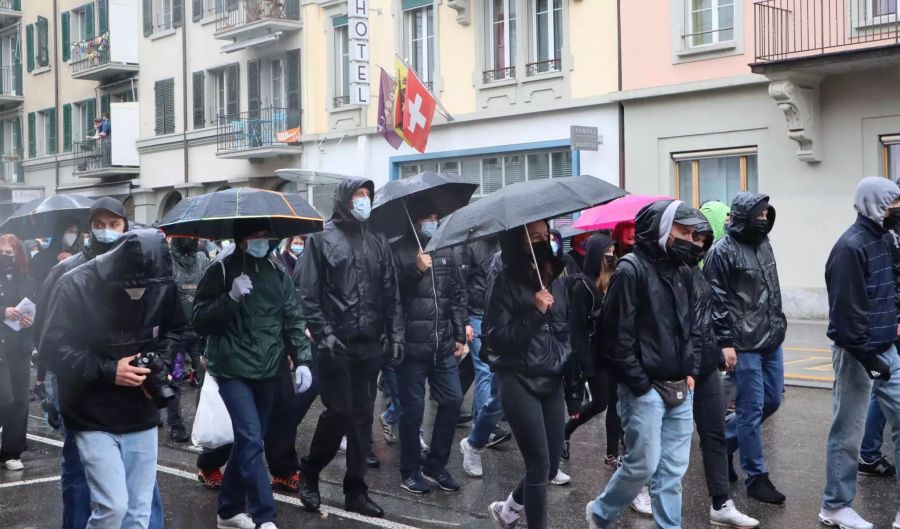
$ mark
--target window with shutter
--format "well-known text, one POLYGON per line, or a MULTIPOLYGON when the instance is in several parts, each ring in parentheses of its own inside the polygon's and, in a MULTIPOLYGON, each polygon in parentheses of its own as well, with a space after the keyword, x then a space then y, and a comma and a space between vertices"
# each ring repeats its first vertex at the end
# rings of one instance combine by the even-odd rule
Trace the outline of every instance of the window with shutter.
POLYGON ((110 115, 110 111, 111 95, 102 95, 100 99, 100 108, 101 116, 110 115))
POLYGON ((249 118, 254 119, 259 118, 260 112, 260 81, 259 77, 260 61, 248 61, 247 65, 248 85, 248 106, 249 118))
POLYGON ((83 11, 85 19, 85 40, 91 39, 95 37, 94 5, 95 4, 90 3, 85 5, 83 11))
POLYGON ((195 23, 203 18, 203 0, 192 0, 192 19, 195 23))
POLYGON ((28 127, 28 154, 29 158, 36 158, 36 139, 37 135, 36 126, 36 113, 32 112, 27 115, 28 127))
POLYGON ((47 154, 57 154, 57 141, 58 129, 57 124, 56 107, 45 110, 47 123, 47 137, 46 141, 47 149, 47 154))
POLYGON ((64 132, 63 141, 63 152, 69 152, 72 150, 73 134, 72 105, 67 103, 63 107, 63 134, 64 132))
POLYGON ((26 49, 27 71, 32 72, 35 66, 34 43, 34 27, 31 23, 26 26, 26 49))
POLYGON ((145 37, 149 37, 153 32, 153 17, 152 0, 142 0, 143 22, 143 33, 145 37))
POLYGON ((37 65, 42 67, 49 66, 48 33, 48 19, 38 16, 36 25, 37 33, 37 65))
POLYGON ((301 121, 301 90, 300 86, 301 64, 301 60, 300 49, 287 51, 286 69, 287 105, 287 128, 293 128, 300 127, 301 121))
POLYGON ((109 31, 109 15, 108 0, 97 0, 97 5, 99 28, 99 32, 101 35, 109 31))
POLYGON ((15 136, 15 143, 14 145, 15 151, 21 158, 23 154, 22 135, 22 123, 20 117, 16 117, 13 121, 14 130, 15 136))
POLYGON ((164 134, 165 93, 164 81, 158 81, 154 83, 155 120, 155 131, 156 135, 160 135, 164 134))
POLYGON ((229 120, 234 120, 239 118, 240 111, 239 72, 239 63, 231 63, 226 68, 226 82, 228 87, 227 94, 227 112, 229 120))
POLYGON ((172 0, 172 26, 177 28, 183 26, 183 16, 184 12, 183 7, 183 0, 172 0))
POLYGON ((165 81, 165 113, 164 128, 166 134, 171 134, 175 132, 175 114, 174 103, 175 99, 174 90, 174 79, 169 79, 165 81))
POLYGON ((285 9, 285 14, 286 18, 294 20, 300 20, 300 0, 286 0, 285 9))
POLYGON ((205 90, 204 75, 204 71, 193 72, 193 125, 194 129, 199 129, 205 127, 204 88, 205 90))
POLYGON ((62 60, 65 62, 70 59, 71 47, 70 16, 70 12, 66 11, 61 14, 62 51, 61 49, 62 60))

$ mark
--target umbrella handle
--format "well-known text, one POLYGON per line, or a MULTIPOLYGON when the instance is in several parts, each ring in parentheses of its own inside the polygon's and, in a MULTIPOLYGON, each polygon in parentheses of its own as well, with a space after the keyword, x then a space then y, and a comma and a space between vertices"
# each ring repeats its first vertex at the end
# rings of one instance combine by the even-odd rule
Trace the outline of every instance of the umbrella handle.
POLYGON ((527 229, 527 225, 523 225, 523 229, 526 240, 528 243, 530 251, 533 261, 541 289, 544 290, 545 288, 540 272, 540 268, 536 259, 536 253, 535 255, 533 244, 528 234, 527 229))
POLYGON ((424 253, 421 243, 416 230, 414 222, 412 220, 406 204, 405 198, 401 199, 403 204, 404 210, 413 232, 416 241, 419 249, 419 254, 424 253))

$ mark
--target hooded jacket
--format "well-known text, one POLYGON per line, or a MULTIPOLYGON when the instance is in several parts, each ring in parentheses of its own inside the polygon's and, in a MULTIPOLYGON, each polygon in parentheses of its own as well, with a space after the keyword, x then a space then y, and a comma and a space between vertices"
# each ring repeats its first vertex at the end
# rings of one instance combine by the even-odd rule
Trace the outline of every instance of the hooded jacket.
MULTIPOLYGON (((734 347, 738 352, 768 353, 776 350, 784 341, 787 323, 782 307, 782 301, 776 263, 771 245, 766 236, 760 243, 750 236, 749 224, 755 219, 753 213, 768 203, 769 196, 742 191, 735 198, 731 207, 731 222, 724 237, 716 243, 704 261, 704 273, 713 291, 713 320, 720 348, 734 347)), ((775 210, 769 206, 769 231, 774 224, 775 210)))
POLYGON ((72 218, 68 218, 59 220, 54 229, 49 247, 39 252, 32 260, 30 265, 30 269, 32 277, 37 284, 41 284, 45 279, 52 268, 59 263, 58 256, 60 252, 66 252, 74 255, 82 250, 83 242, 80 232, 80 227, 81 223, 77 220, 72 218), (71 246, 67 247, 63 241, 66 229, 72 225, 79 225, 79 234, 76 238, 75 243, 71 246))
POLYGON ((359 188, 366 187, 374 197, 374 185, 369 179, 349 179, 341 182, 335 192, 333 215, 324 226, 324 231, 309 237, 299 263, 301 303, 312 336, 318 342, 332 334, 346 345, 352 341, 376 342, 385 334, 393 344, 403 344, 405 334, 401 301, 390 247, 384 237, 370 231, 366 222, 359 222, 351 214, 351 197, 359 188))
POLYGON ((593 236, 586 242, 586 253, 584 259, 584 273, 573 282, 570 293, 570 322, 569 326, 573 356, 582 377, 589 378, 596 376, 600 368, 600 359, 597 353, 599 323, 605 295, 596 286, 596 281, 600 274, 607 250, 616 243, 608 235, 598 234, 593 236))
POLYGON ((661 234, 667 234, 671 229, 673 215, 666 215, 666 210, 677 201, 661 200, 644 207, 637 216, 634 251, 620 260, 611 281, 602 312, 600 327, 601 350, 611 363, 621 383, 625 384, 635 395, 643 395, 652 388, 652 381, 674 381, 698 375, 698 358, 694 351, 691 337, 693 330, 693 297, 691 273, 687 266, 673 264, 661 246, 661 234))
POLYGON ((486 291, 492 259, 499 249, 496 239, 485 239, 468 244, 463 248, 462 267, 462 272, 468 289, 467 294, 468 312, 470 316, 482 317, 484 312, 486 291))
POLYGON ((171 342, 182 331, 185 323, 172 273, 171 257, 164 236, 156 230, 138 230, 123 235, 111 250, 65 274, 56 284, 50 300, 41 347, 58 352, 58 357, 52 367, 59 380, 60 402, 67 427, 77 431, 101 431, 119 434, 131 433, 156 428, 159 422, 159 413, 152 400, 148 399, 140 387, 123 387, 115 384, 118 360, 141 352, 165 353, 171 342))
POLYGON ((187 319, 191 318, 195 298, 199 282, 211 262, 204 252, 198 249, 187 251, 182 247, 182 242, 177 238, 172 240, 171 248, 174 276, 182 306, 187 319))
POLYGON ((730 213, 730 208, 724 203, 717 201, 708 201, 699 209, 708 220, 713 232, 713 242, 717 241, 725 235, 726 222, 730 213))
MULTIPOLYGON (((13 268, 5 272, 0 272, 0 310, 4 310, 9 307, 16 307, 26 296, 34 303, 37 299, 32 279, 26 270, 21 272, 13 268)), ((0 362, 13 357, 25 358, 30 356, 34 346, 33 336, 35 331, 34 322, 31 329, 21 328, 18 332, 5 325, 0 325, 0 362)))
MULTIPOLYGON (((458 254, 450 248, 431 253, 432 267, 423 273, 416 267, 416 259, 420 248, 411 232, 392 244, 393 252, 405 318, 405 361, 433 362, 437 359, 453 355, 456 343, 466 343, 467 306, 465 286, 460 267, 458 254)), ((420 232, 419 237, 424 248, 429 239, 420 232)))
MULTIPOLYGON (((724 365, 724 357, 716 336, 712 315, 712 290, 699 265, 691 267, 693 282, 694 301, 695 331, 693 337, 694 348, 699 360, 699 374, 702 378, 716 371, 724 365)), ((708 233, 714 236, 714 228, 708 223, 703 223, 695 227, 695 233, 708 233)), ((704 247, 707 253, 713 242, 711 238, 704 247)))
POLYGON ((856 221, 843 233, 834 246, 826 264, 825 277, 829 300, 829 318, 828 337, 859 360, 887 351, 897 338, 897 319, 891 249, 885 239, 886 231, 881 224, 887 207, 900 196, 897 185, 881 177, 871 177, 862 180, 857 186, 855 204, 858 215, 856 221))

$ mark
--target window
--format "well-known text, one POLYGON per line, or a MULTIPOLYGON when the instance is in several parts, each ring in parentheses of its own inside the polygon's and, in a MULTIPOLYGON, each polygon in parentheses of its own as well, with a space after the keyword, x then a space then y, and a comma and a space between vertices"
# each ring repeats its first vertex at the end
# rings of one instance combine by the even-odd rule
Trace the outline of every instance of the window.
POLYGON ((93 120, 96 116, 91 115, 92 110, 95 106, 95 100, 89 100, 73 104, 72 141, 76 143, 88 136, 93 134, 93 120))
POLYGON ((214 16, 218 14, 224 13, 225 9, 225 0, 203 0, 204 6, 204 14, 207 16, 214 16))
POLYGON ((893 15, 897 15, 897 0, 872 0, 872 9, 874 17, 879 17, 893 15))
POLYGON ((26 50, 27 68, 29 72, 40 68, 49 67, 49 49, 48 45, 49 33, 49 22, 47 18, 38 16, 35 24, 28 24, 26 27, 26 50))
POLYGON ((348 27, 346 24, 334 27, 334 96, 333 107, 338 108, 349 104, 350 100, 349 76, 350 74, 348 27))
POLYGON ((677 197, 696 208, 709 201, 714 200, 729 204, 737 193, 744 191, 756 192, 758 187, 757 155, 756 148, 696 153, 689 153, 672 155, 675 165, 676 193, 677 197))
POLYGON ((225 69, 213 72, 214 86, 215 95, 214 100, 216 104, 215 116, 225 116, 227 111, 227 86, 225 69))
POLYGON ((532 24, 531 61, 527 66, 527 72, 529 76, 537 74, 561 71, 562 45, 564 40, 563 29, 563 23, 562 0, 530 0, 532 24))
POLYGON ((891 180, 896 182, 900 177, 900 134, 896 135, 884 136, 881 139, 883 155, 883 175, 891 180))
MULTIPOLYGON (((209 102, 210 107, 208 111, 210 127, 228 120, 229 113, 236 114, 235 105, 239 98, 237 79, 230 79, 232 75, 238 75, 233 68, 230 73, 228 66, 207 71, 205 76, 206 84, 205 100, 209 102)), ((236 115, 229 119, 238 119, 236 115)))
POLYGON ((22 90, 21 85, 21 63, 18 32, 3 34, 0 38, 0 73, 2 73, 2 79, 0 79, 0 93, 10 95, 21 95, 22 90))
POLYGON ((155 82, 155 129, 156 135, 171 134, 175 132, 174 86, 174 78, 155 82))
POLYGON ((487 54, 485 64, 484 80, 485 84, 498 80, 511 79, 515 78, 516 48, 516 6, 517 0, 488 0, 485 4, 487 8, 488 34, 486 50, 487 54))
POLYGON ((71 42, 80 42, 85 40, 89 37, 88 18, 86 8, 82 7, 77 9, 70 11, 70 17, 69 21, 71 42))
POLYGON ((272 107, 279 109, 283 109, 286 108, 285 102, 284 69, 284 59, 273 59, 271 62, 271 95, 272 107))
POLYGON ((734 41, 735 36, 734 29, 735 7, 735 0, 687 0, 687 22, 685 26, 688 30, 685 36, 686 47, 695 47, 724 42, 734 41))
POLYGON ((37 156, 44 156, 56 153, 56 114, 55 107, 41 111, 37 113, 37 156))
POLYGON ((431 90, 434 77, 435 56, 434 49, 434 5, 426 5, 412 9, 404 10, 405 38, 405 51, 407 60, 425 85, 431 90))
POLYGON ((173 21, 172 0, 153 0, 153 32, 159 32, 169 30, 173 28, 173 21))

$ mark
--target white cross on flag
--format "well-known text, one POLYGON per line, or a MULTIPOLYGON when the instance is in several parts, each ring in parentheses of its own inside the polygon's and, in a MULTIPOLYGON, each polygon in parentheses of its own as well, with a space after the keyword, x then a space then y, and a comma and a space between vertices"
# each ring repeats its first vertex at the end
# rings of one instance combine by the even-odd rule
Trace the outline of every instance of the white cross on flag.
POLYGON ((403 110, 403 135, 409 145, 421 153, 425 151, 436 107, 436 102, 434 98, 420 81, 411 68, 408 73, 403 110))

